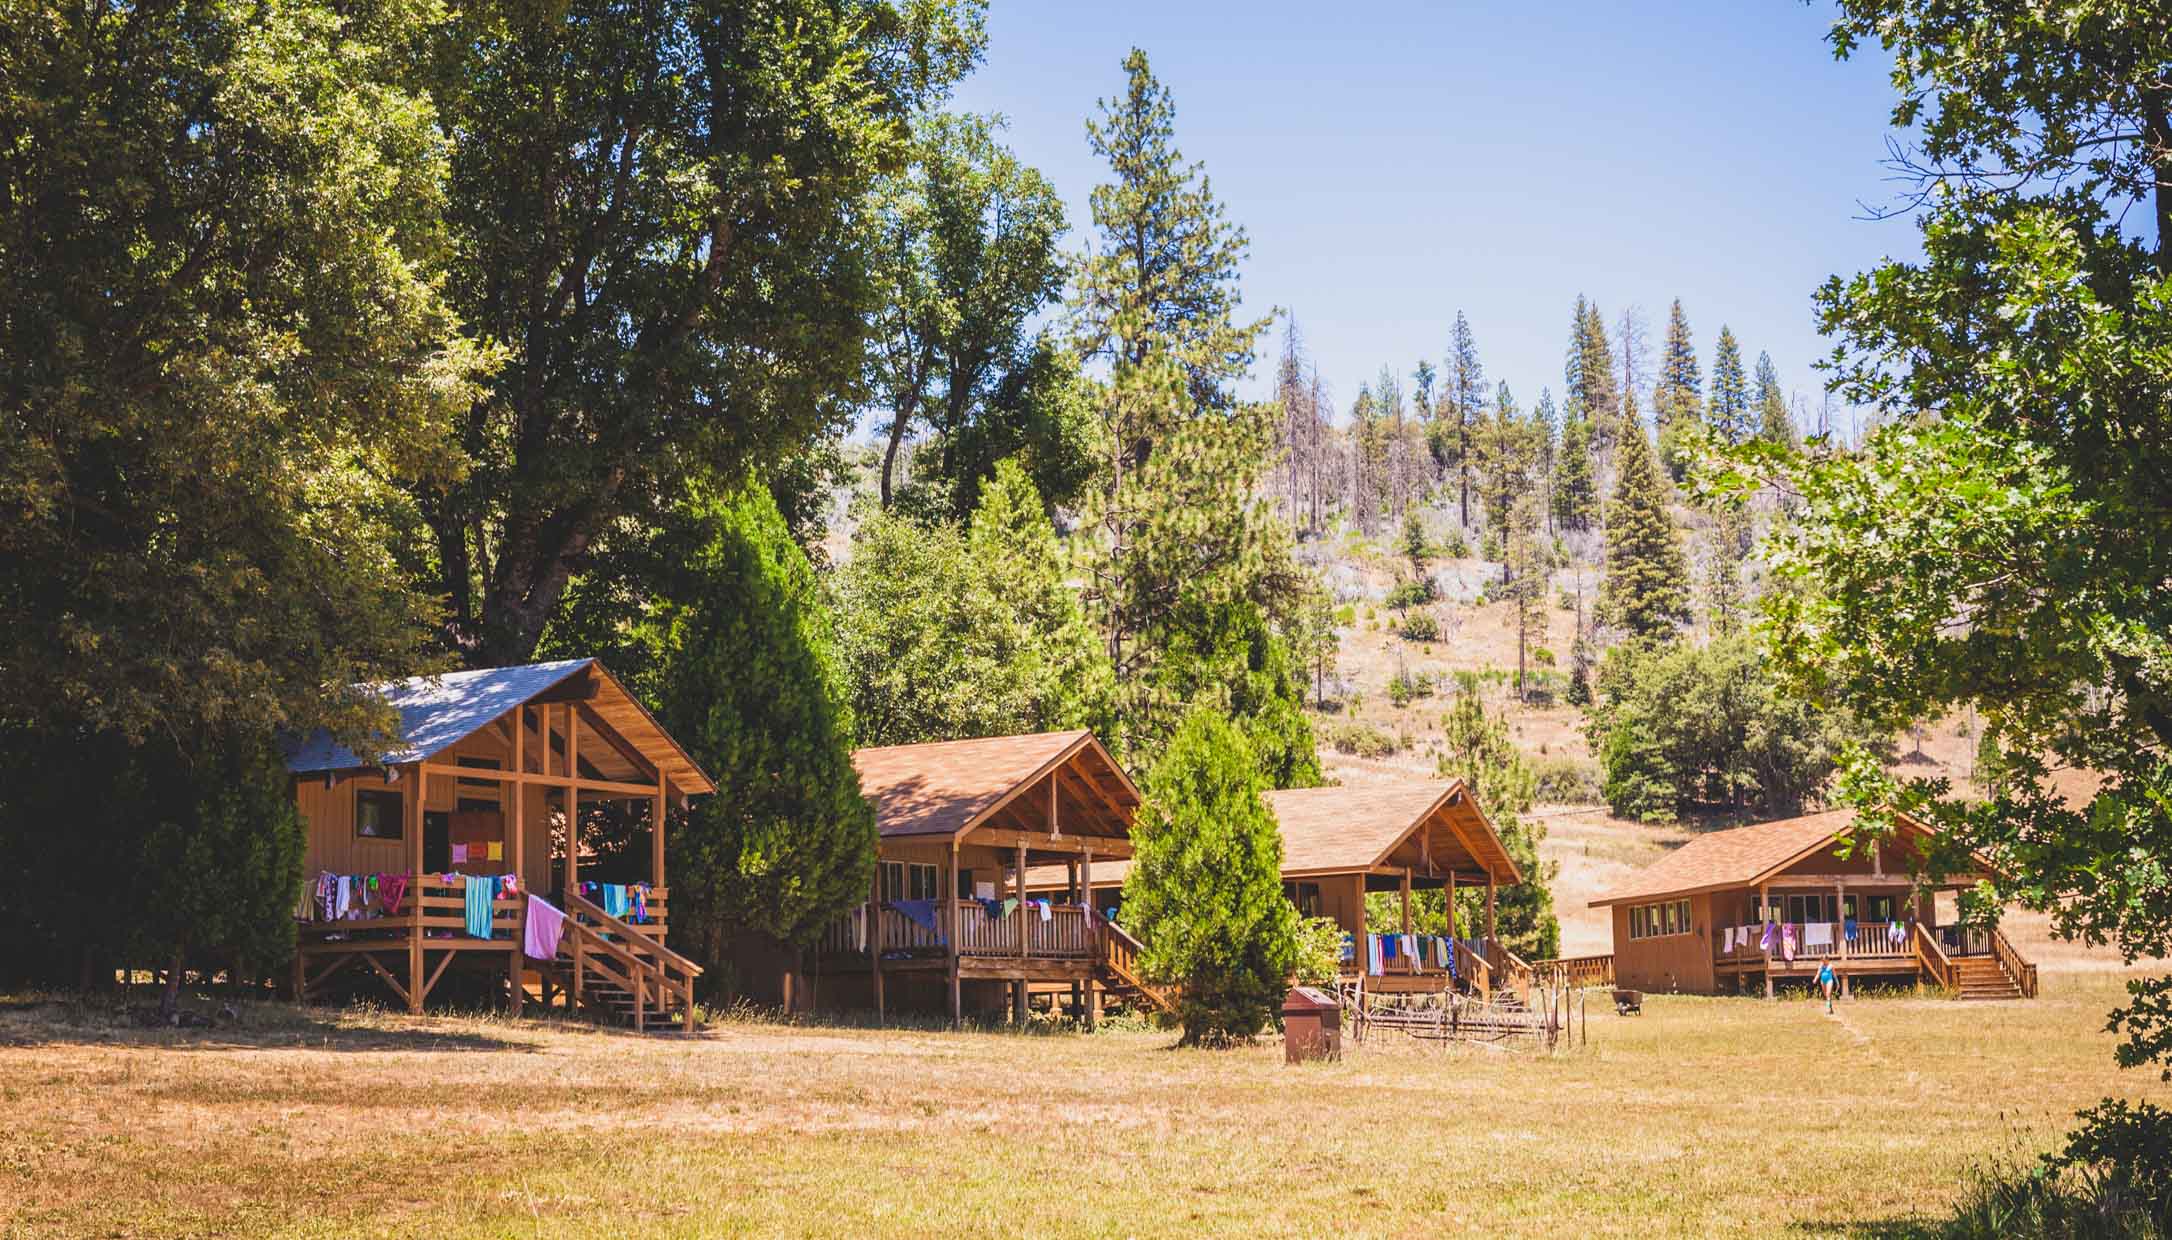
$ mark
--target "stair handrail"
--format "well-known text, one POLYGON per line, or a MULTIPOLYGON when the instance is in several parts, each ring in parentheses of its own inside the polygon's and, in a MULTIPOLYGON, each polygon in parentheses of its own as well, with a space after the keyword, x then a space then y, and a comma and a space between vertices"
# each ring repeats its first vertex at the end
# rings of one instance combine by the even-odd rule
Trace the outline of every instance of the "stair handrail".
POLYGON ((1473 990, 1483 999, 1489 997, 1493 988, 1492 976, 1493 966, 1484 955, 1468 946, 1472 940, 1460 938, 1454 940, 1455 950, 1461 954, 1459 958, 1467 962, 1470 967, 1470 979, 1473 990))
POLYGON ((1993 954, 2024 997, 2033 999, 2037 997, 2037 965, 2024 959, 2005 936, 2001 928, 1992 926, 1990 940, 1993 954))
POLYGON ((570 938, 575 970, 575 990, 586 1003, 586 987, 580 984, 580 973, 592 968, 604 979, 626 991, 636 1003, 636 1027, 642 1026, 646 992, 651 985, 656 988, 660 1000, 667 981, 661 969, 645 961, 621 944, 603 936, 592 927, 569 917, 566 924, 570 938), (586 957, 592 953, 616 963, 626 971, 622 974, 614 973, 602 963, 591 963, 586 957))
POLYGON ((1528 1003, 1531 991, 1535 983, 1535 975, 1531 965, 1505 946, 1499 939, 1489 935, 1484 938, 1490 965, 1498 961, 1498 970, 1502 975, 1506 987, 1518 994, 1521 999, 1528 1003))
POLYGON ((569 913, 579 914, 567 920, 585 938, 603 946, 607 954, 653 977, 659 1011, 664 1008, 666 995, 676 994, 684 1010, 686 1032, 694 1031, 693 979, 703 973, 700 965, 675 952, 653 938, 610 914, 577 892, 566 892, 569 913), (605 936, 604 929, 621 936, 617 941, 605 936), (621 940, 630 940, 640 945, 638 951, 621 940), (652 958, 645 961, 639 953, 646 953, 652 958), (584 923, 582 917, 590 919, 595 925, 584 923), (673 970, 681 975, 675 979, 671 976, 673 970))
POLYGON ((1096 929, 1107 933, 1101 940, 1099 958, 1106 967, 1126 984, 1138 990, 1157 1006, 1173 1015, 1179 1010, 1173 997, 1148 984, 1146 980, 1132 965, 1143 951, 1143 944, 1114 922, 1103 918, 1097 918, 1096 929))
POLYGON ((1919 962, 1931 973, 1940 986, 1949 989, 1957 989, 1959 984, 1952 962, 1938 943, 1935 936, 1919 921, 1915 927, 1915 937, 1919 962))

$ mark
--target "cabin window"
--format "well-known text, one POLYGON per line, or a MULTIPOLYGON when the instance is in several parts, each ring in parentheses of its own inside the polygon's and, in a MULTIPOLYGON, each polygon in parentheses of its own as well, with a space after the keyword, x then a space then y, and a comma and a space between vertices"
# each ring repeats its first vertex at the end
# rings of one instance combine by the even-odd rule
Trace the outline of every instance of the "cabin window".
POLYGON ((1320 916, 1322 898, 1319 884, 1314 882, 1292 882, 1284 884, 1285 894, 1301 916, 1309 918, 1320 916))
POLYGON ((1689 903, 1686 899, 1656 904, 1632 906, 1629 911, 1629 936, 1632 940, 1690 933, 1691 927, 1689 903))
POLYGON ((1838 920, 1837 898, 1834 892, 1786 895, 1786 920, 1795 923, 1813 922, 1828 922, 1838 920))
POLYGON ((1896 920, 1896 897, 1889 895, 1873 895, 1868 898, 1869 915, 1868 920, 1875 922, 1888 922, 1896 920))
POLYGON ((354 817, 356 838, 396 840, 404 838, 404 798, 399 790, 357 789, 354 817))
POLYGON ((938 867, 932 864, 887 861, 880 863, 881 897, 884 902, 892 903, 902 900, 934 900, 938 894, 938 867))

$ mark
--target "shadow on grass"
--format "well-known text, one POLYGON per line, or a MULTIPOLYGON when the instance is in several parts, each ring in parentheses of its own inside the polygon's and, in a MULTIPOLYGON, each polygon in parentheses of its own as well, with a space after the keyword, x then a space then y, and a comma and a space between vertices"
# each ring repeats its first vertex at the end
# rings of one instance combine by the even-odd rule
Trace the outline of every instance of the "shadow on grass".
POLYGON ((1865 1220, 1831 1221, 1799 1220, 1790 1224, 1789 1232, 1799 1234, 1845 1237, 1849 1240, 1927 1240, 1942 1234, 1940 1229, 1918 1220, 1865 1220))
MULTIPOLYGON (((532 1052, 541 1049, 538 1042, 519 1036, 521 1026, 494 1014, 457 1013, 468 1022, 497 1021, 505 1023, 503 1034, 456 1027, 436 1016, 413 1018, 364 1005, 339 1008, 307 1007, 275 1002, 244 1002, 185 1009, 210 1018, 211 1024, 174 1027, 145 1023, 148 1006, 119 997, 84 998, 71 996, 0 999, 0 1049, 69 1046, 137 1046, 199 1051, 306 1049, 354 1052, 449 1051, 532 1052)), ((569 1021, 568 1026, 604 1033, 616 1031, 569 1021)))

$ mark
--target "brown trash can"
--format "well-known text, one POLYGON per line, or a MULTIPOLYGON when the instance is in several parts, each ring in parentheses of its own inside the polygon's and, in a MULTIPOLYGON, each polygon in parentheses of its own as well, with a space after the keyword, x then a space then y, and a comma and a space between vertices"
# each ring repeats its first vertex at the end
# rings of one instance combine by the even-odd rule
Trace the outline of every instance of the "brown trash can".
POLYGON ((1290 991, 1281 1010, 1285 1036, 1286 1062, 1293 1063, 1314 1059, 1339 1060, 1341 1052, 1341 1007, 1334 995, 1313 987, 1299 986, 1290 991))

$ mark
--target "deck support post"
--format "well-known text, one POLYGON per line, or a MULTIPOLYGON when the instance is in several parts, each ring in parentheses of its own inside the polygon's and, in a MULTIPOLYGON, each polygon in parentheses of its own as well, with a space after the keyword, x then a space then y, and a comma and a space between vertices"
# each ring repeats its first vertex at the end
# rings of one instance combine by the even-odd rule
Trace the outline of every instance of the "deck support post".
POLYGON ((874 872, 867 910, 867 937, 873 994, 879 1025, 886 1024, 886 1008, 882 959, 883 953, 881 883, 882 867, 879 860, 874 872))
POLYGON ((408 1009, 411 1014, 420 1015, 424 996, 423 959, 423 931, 421 915, 421 883, 423 863, 424 806, 427 786, 421 762, 417 762, 406 768, 412 780, 411 794, 403 798, 406 821, 403 828, 407 835, 413 901, 408 936, 408 1009))
POLYGON ((960 973, 959 911, 957 893, 959 851, 957 839, 953 836, 947 856, 941 891, 942 905, 946 912, 948 977, 951 1026, 954 1031, 962 1028, 962 991, 960 973))
MULTIPOLYGON (((1775 995, 1775 985, 1772 972, 1772 959, 1770 946, 1764 946, 1764 938, 1761 930, 1760 941, 1764 967, 1763 973, 1765 997, 1771 1000, 1775 995)), ((1758 888, 1758 905, 1761 912, 1760 919, 1760 928, 1771 921, 1771 911, 1768 886, 1761 883, 1758 888)))
MULTIPOLYGON (((1098 963, 1100 956, 1101 935, 1092 884, 1091 867, 1092 849, 1088 847, 1082 853, 1079 860, 1081 892, 1081 902, 1085 908, 1089 951, 1093 953, 1093 959, 1098 963)), ((1095 1027, 1097 999, 1093 975, 1089 973, 1083 984, 1083 1017, 1085 1028, 1091 1032, 1095 1027)))
POLYGON ((1400 877, 1400 898, 1401 934, 1408 935, 1412 933, 1412 887, 1413 879, 1412 870, 1405 866, 1400 877))
POLYGON ((1489 869, 1487 877, 1485 904, 1486 937, 1489 943, 1497 938, 1496 912, 1496 879, 1489 869))
MULTIPOLYGON (((506 850, 510 872, 520 880, 523 896, 530 895, 524 861, 526 784, 514 782, 502 786, 501 790, 511 801, 509 846, 506 850)), ((525 955, 527 902, 524 898, 513 949, 508 956, 509 1008, 516 1018, 522 1013, 525 995, 525 955)), ((526 705, 515 707, 513 714, 511 766, 515 773, 524 773, 524 740, 526 705)))
MULTIPOLYGON (((1012 1003, 1014 1024, 1021 1028, 1025 1025, 1028 1002, 1028 986, 1023 974, 1025 961, 1030 953, 1030 916, 1025 905, 1026 887, 1027 847, 1022 837, 1016 845, 1013 892, 1018 904, 1015 914, 1018 918, 1017 929, 1018 956, 1022 974, 1013 987, 1012 1003)), ((1051 800, 1049 820, 1052 832, 1055 826, 1054 783, 1052 775, 1050 784, 1051 800)))

